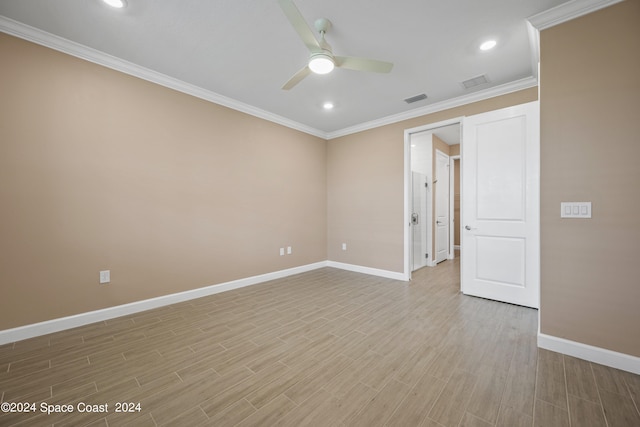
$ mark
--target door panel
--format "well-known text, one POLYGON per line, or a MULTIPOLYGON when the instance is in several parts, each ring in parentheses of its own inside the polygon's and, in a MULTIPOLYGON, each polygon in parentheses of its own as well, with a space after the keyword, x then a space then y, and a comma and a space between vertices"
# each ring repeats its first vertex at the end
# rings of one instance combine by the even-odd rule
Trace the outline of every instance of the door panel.
POLYGON ((462 165, 462 200, 461 285, 462 293, 537 308, 539 304, 539 119, 538 102, 534 102, 465 118, 463 124, 462 165))
POLYGON ((450 205, 449 200, 450 189, 449 184, 450 180, 449 163, 449 156, 437 150, 436 151, 436 181, 435 185, 436 197, 436 263, 447 260, 449 252, 449 239, 450 235, 449 228, 450 205))
POLYGON ((477 176, 476 183, 478 196, 477 201, 478 219, 487 220, 513 220, 522 221, 524 217, 525 194, 526 190, 524 176, 526 169, 525 161, 526 125, 526 117, 516 117, 477 125, 477 176))
POLYGON ((478 279, 503 285, 507 285, 523 287, 525 283, 525 277, 524 277, 526 253, 525 246, 525 240, 520 238, 490 237, 480 237, 476 236, 477 258, 477 271, 476 275, 478 279))

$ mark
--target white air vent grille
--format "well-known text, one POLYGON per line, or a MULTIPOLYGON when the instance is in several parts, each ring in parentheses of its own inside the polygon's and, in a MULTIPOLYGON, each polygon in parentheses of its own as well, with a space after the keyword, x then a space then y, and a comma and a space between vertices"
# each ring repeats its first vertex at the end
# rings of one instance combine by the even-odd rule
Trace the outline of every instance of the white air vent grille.
POLYGON ((421 94, 404 99, 404 101, 408 104, 409 104, 426 99, 427 99, 427 95, 423 93, 424 94, 421 94))
POLYGON ((489 83, 490 82, 486 75, 481 75, 461 82, 461 84, 465 89, 469 89, 478 86, 489 83))

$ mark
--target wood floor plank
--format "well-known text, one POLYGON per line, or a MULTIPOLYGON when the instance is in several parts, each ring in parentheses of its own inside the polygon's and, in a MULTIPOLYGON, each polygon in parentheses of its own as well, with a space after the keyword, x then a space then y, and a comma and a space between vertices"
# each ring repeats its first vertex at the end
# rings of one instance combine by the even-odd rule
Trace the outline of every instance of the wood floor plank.
MULTIPOLYGON (((139 417, 137 417, 127 420, 121 420, 119 426, 128 427, 156 427, 157 425, 153 418, 150 414, 146 414, 139 417)), ((102 420, 104 420, 104 424, 97 424, 100 426, 104 425, 107 426, 108 424, 108 419, 106 418, 102 420)))
POLYGON ((363 358, 355 360, 345 369, 345 374, 334 377, 333 379, 323 386, 323 388, 330 392, 335 396, 342 397, 352 388, 354 384, 359 383, 362 377, 376 369, 382 358, 382 356, 372 352, 368 352, 363 358))
POLYGON ((327 403, 331 400, 332 396, 331 394, 324 390, 321 389, 314 392, 309 398, 304 405, 299 405, 291 410, 287 414, 277 421, 275 425, 282 427, 296 427, 306 425, 313 425, 312 420, 319 416, 325 416, 327 403))
POLYGON ((12 402, 21 400, 59 404, 140 402, 142 411, 131 413, 18 414, 0 412, 0 426, 92 426, 239 425, 334 426, 371 425, 440 427, 445 426, 500 426, 565 425, 596 426, 608 421, 608 427, 635 425, 638 421, 639 376, 537 348, 537 311, 460 294, 459 258, 416 271, 410 283, 329 268, 317 270, 14 343, 0 346, 0 400, 12 402))
POLYGON ((607 425, 605 420, 602 406, 598 403, 595 403, 589 400, 585 400, 569 394, 569 414, 572 426, 589 427, 606 427, 607 425))
POLYGON ((140 404, 145 413, 151 413, 153 417, 161 422, 175 418, 177 415, 191 409, 197 405, 207 393, 208 390, 215 387, 219 375, 211 374, 195 378, 190 381, 185 381, 170 388, 160 391, 149 397, 145 397, 141 399, 140 404))
POLYGON ((462 350, 460 344, 447 344, 441 351, 432 363, 424 372, 432 376, 446 381, 451 377, 462 358, 462 350))
POLYGON ((470 373, 463 371, 454 371, 438 399, 429 413, 428 417, 445 426, 457 426, 464 415, 468 403, 471 397, 471 393, 477 381, 477 377, 470 373))
POLYGON ((367 427, 378 425, 383 426, 396 408, 409 392, 410 388, 406 385, 395 380, 392 380, 364 406, 361 411, 349 418, 345 423, 350 426, 356 427, 360 426, 367 427))
POLYGON ((270 402, 306 377, 304 370, 297 370, 289 369, 273 381, 259 388, 246 396, 245 399, 256 408, 259 409, 270 402))
POLYGON ((596 383, 590 363, 584 360, 565 355, 564 356, 566 375, 567 391, 569 394, 579 398, 593 402, 599 403, 599 398, 596 383))
POLYGON ((522 413, 513 408, 509 407, 501 407, 499 415, 496 426, 499 427, 532 427, 533 423, 533 416, 522 413))
POLYGON ((338 354, 335 358, 321 362, 309 375, 287 389, 284 394, 297 404, 304 402, 309 398, 319 389, 343 372, 348 367, 353 364, 353 360, 338 354))
POLYGON ((602 405, 604 409, 604 413, 609 427, 640 426, 640 415, 631 398, 626 396, 621 395, 605 390, 600 390, 600 394, 602 401, 602 405))
POLYGON ((569 417, 568 412, 565 408, 560 408, 540 399, 537 399, 535 404, 534 425, 536 427, 546 427, 550 426, 559 427, 569 427, 569 417))
POLYGON ((629 391, 625 379, 625 373, 617 369, 595 363, 591 363, 596 383, 600 390, 604 390, 624 396, 629 396, 629 391))
POLYGON ((284 395, 280 395, 267 405, 257 411, 236 425, 239 427, 253 427, 251 426, 259 427, 273 425, 297 406, 284 395))
POLYGON ((515 356, 507 376, 501 407, 511 408, 520 413, 533 417, 535 397, 536 374, 537 370, 536 364, 530 365, 520 363, 515 356))
POLYGON ((458 427, 491 427, 495 424, 490 423, 467 412, 466 412, 463 417, 458 427))
POLYGON ((385 425, 391 427, 417 426, 422 423, 437 400, 445 386, 445 382, 436 378, 425 374, 418 380, 404 400, 401 403, 385 425))
POLYGON ((404 364, 399 368, 395 374, 396 379, 409 385, 415 384, 422 376, 426 369, 433 361, 437 357, 438 353, 437 349, 428 344, 424 344, 415 350, 413 354, 406 358, 404 364))
POLYGON ((561 354, 550 351, 544 349, 540 349, 539 354, 537 379, 536 388, 536 398, 542 400, 555 406, 566 409, 567 407, 567 396, 563 357, 561 354))
POLYGON ((508 372, 501 370, 495 370, 488 367, 481 368, 477 375, 478 380, 470 398, 467 408, 467 412, 493 424, 496 423, 506 384, 508 372))
POLYGON ((239 401, 214 415, 206 424, 214 426, 234 426, 255 412, 257 411, 251 404, 244 399, 239 400, 239 401))
POLYGON ((272 365, 272 366, 241 380, 234 385, 227 384, 223 387, 218 387, 217 390, 210 392, 210 397, 203 399, 200 405, 205 413, 211 418, 217 413, 225 409, 248 395, 258 389, 267 385, 286 373, 290 369, 280 363, 272 365))
POLYGON ((330 421, 336 425, 344 424, 346 420, 355 415, 379 393, 371 388, 361 383, 357 383, 341 397, 333 397, 327 404, 322 407, 322 411, 311 420, 317 423, 322 423, 324 414, 330 414, 330 421))
POLYGON ((393 378, 404 363, 406 359, 396 354, 392 355, 388 355, 385 357, 381 357, 375 369, 364 372, 360 379, 360 381, 376 390, 380 390, 393 378))
POLYGON ((636 407, 640 412, 640 375, 635 375, 625 371, 624 375, 624 379, 626 383, 631 396, 634 401, 636 407))
POLYGON ((423 421, 423 423, 419 426, 422 427, 442 427, 442 424, 440 424, 428 418, 423 421))

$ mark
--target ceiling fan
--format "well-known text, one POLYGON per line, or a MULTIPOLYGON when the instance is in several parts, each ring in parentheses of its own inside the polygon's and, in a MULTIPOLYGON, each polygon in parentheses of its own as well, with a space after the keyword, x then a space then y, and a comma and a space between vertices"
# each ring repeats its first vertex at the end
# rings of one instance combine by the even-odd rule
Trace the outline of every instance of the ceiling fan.
POLYGON ((304 19, 299 10, 291 0, 279 0, 279 4, 290 22, 310 52, 308 64, 289 79, 281 89, 287 90, 291 89, 312 72, 319 74, 325 74, 330 72, 336 67, 360 71, 365 71, 383 73, 389 73, 393 67, 392 63, 365 58, 337 56, 333 54, 331 47, 325 40, 325 35, 331 26, 331 22, 325 18, 321 18, 315 21, 315 26, 320 36, 320 41, 318 41, 304 19))

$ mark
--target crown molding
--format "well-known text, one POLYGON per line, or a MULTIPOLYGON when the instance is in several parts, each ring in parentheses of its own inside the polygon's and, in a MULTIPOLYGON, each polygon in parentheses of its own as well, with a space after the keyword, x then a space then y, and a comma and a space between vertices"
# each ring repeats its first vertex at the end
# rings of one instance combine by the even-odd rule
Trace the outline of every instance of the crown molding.
MULTIPOLYGON (((533 75, 522 79, 416 109, 370 121, 332 132, 326 132, 272 113, 152 70, 146 68, 94 49, 13 20, 0 16, 0 31, 17 37, 61 52, 180 92, 265 120, 324 139, 328 140, 410 119, 521 90, 537 86, 538 81, 534 66, 533 75)), ((576 0, 569 3, 604 3, 611 4, 620 0, 576 0)), ((537 62, 537 49, 534 49, 532 62, 537 62)), ((530 37, 530 43, 537 47, 537 39, 530 37)), ((532 21, 533 27, 538 28, 532 21)))
POLYGON ((11 35, 64 53, 147 81, 205 100, 228 108, 324 139, 327 133, 233 99, 166 75, 135 64, 105 53, 2 16, 0 16, 0 31, 11 35))
POLYGON ((572 0, 540 13, 527 19, 534 27, 540 31, 560 24, 579 17, 607 7, 620 2, 624 0, 572 0))
POLYGON ((448 100, 432 104, 428 106, 385 117, 326 134, 328 140, 364 131, 418 117, 457 107, 471 103, 481 101, 498 96, 537 86, 538 82, 536 77, 531 76, 519 80, 462 96, 448 100))
POLYGON ((332 139, 425 115, 521 90, 534 87, 538 84, 537 65, 539 58, 539 31, 543 30, 620 2, 624 0, 573 0, 528 18, 530 44, 532 49, 532 76, 516 81, 452 99, 432 104, 428 106, 366 122, 332 132, 325 132, 194 85, 135 64, 13 20, 0 16, 0 31, 105 67, 223 106, 265 120, 327 140, 332 139))
POLYGON ((535 79, 539 81, 539 76, 540 48, 540 31, 536 28, 528 21, 526 23, 529 42, 531 64, 532 74, 535 79))

